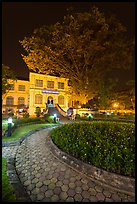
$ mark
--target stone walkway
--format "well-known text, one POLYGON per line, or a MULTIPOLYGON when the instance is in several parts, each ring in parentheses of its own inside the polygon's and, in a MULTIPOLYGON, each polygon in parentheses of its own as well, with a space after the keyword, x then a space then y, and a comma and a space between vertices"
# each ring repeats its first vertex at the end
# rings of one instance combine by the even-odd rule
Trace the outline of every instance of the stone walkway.
POLYGON ((60 159, 55 156, 50 149, 48 141, 50 132, 52 128, 48 128, 35 133, 28 137, 22 142, 20 146, 8 147, 3 147, 2 152, 3 157, 15 157, 15 165, 16 171, 23 186, 30 200, 29 202, 77 202, 75 201, 84 202, 97 202, 101 201, 108 202, 135 202, 135 196, 126 194, 108 187, 99 185, 98 183, 83 173, 76 170, 60 159))

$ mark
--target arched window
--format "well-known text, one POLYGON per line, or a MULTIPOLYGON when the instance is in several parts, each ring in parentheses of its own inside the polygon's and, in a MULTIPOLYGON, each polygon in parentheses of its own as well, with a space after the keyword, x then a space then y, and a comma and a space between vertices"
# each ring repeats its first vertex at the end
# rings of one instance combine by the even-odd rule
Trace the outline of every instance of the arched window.
POLYGON ((64 105, 64 96, 60 96, 62 95, 58 96, 58 104, 63 105, 64 105))
POLYGON ((42 99, 43 99, 41 94, 36 94, 35 97, 35 104, 42 104, 42 99))
POLYGON ((6 105, 14 105, 14 98, 10 96, 9 95, 6 99, 6 105))
POLYGON ((24 105, 25 99, 24 97, 19 97, 18 100, 18 105, 24 105))

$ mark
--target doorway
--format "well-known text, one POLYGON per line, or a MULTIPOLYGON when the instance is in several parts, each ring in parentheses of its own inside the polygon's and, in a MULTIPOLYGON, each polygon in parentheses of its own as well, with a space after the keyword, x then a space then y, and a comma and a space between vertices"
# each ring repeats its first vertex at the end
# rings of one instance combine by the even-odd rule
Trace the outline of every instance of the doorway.
POLYGON ((53 97, 49 96, 47 100, 47 103, 48 107, 54 107, 53 101, 53 97))

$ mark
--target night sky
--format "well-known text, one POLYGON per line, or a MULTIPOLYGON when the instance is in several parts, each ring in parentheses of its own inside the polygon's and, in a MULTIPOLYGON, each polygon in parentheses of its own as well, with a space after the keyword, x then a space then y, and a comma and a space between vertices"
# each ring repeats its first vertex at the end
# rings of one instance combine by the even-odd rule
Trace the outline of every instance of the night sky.
MULTIPOLYGON (((99 9, 105 13, 110 13, 115 14, 117 18, 121 21, 121 23, 127 27, 128 31, 127 33, 129 37, 134 37, 135 29, 135 3, 133 2, 92 2, 50 2, 52 3, 46 2, 3 2, 2 5, 2 63, 12 68, 15 72, 17 76, 22 78, 27 79, 29 75, 28 74, 29 72, 27 67, 20 54, 25 52, 24 51, 19 42, 19 40, 23 40, 24 37, 31 36, 35 28, 38 28, 45 24, 46 25, 54 24, 59 21, 63 21, 63 16, 66 15, 66 9, 70 7, 74 7, 74 11, 81 12, 88 11, 91 5, 96 5, 99 9)), ((135 67, 133 61, 132 70, 128 71, 120 71, 119 73, 121 77, 121 84, 124 84, 124 81, 128 79, 134 79, 134 73, 135 67)))

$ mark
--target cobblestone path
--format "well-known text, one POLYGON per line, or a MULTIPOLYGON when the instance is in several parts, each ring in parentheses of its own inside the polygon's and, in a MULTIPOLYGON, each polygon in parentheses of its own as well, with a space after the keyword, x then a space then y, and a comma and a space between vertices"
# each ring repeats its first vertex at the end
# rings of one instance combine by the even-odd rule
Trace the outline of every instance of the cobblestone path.
POLYGON ((47 138, 51 130, 51 129, 42 130, 33 134, 24 140, 18 148, 17 151, 15 165, 16 163, 16 170, 21 182, 26 190, 32 202, 65 202, 69 201, 72 202, 76 201, 83 202, 97 202, 101 201, 108 202, 135 202, 134 197, 120 192, 116 192, 115 190, 111 190, 105 187, 102 187, 83 173, 77 171, 60 160, 53 155, 48 146, 47 138))

